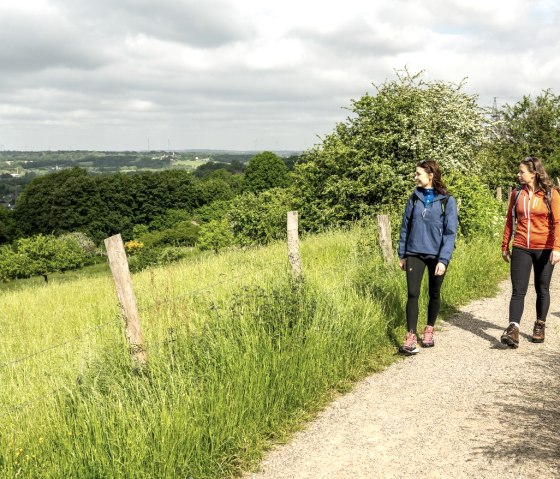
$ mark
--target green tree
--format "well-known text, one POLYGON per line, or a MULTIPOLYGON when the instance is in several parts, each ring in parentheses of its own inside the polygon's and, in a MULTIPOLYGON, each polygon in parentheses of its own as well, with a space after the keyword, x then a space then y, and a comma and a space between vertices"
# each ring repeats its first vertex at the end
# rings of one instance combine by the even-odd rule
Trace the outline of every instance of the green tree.
POLYGON ((387 211, 406 198, 414 184, 414 169, 416 162, 429 158, 437 159, 444 172, 459 171, 465 174, 477 171, 476 157, 486 141, 483 110, 477 106, 476 97, 463 92, 463 83, 457 85, 440 81, 424 82, 421 74, 411 75, 406 71, 397 73, 397 79, 378 85, 376 95, 366 94, 358 100, 353 101, 349 109, 352 115, 343 123, 337 125, 334 132, 325 137, 321 144, 303 154, 301 160, 296 164, 294 176, 294 193, 304 228, 315 230, 355 220, 381 210, 387 211))
POLYGON ((290 190, 279 188, 274 188, 257 194, 249 192, 235 198, 227 215, 228 220, 235 238, 235 243, 242 246, 265 244, 273 240, 284 238, 286 234, 286 213, 292 209, 293 200, 290 190))
POLYGON ((16 241, 16 247, 20 265, 17 273, 18 277, 27 277, 40 275, 44 277, 45 281, 48 281, 48 275, 55 272, 62 272, 83 267, 88 262, 88 256, 75 236, 69 235, 61 238, 57 238, 52 235, 37 235, 29 238, 22 238, 16 241))
POLYGON ((15 224, 12 213, 11 211, 1 206, 0 207, 0 244, 7 243, 11 241, 14 237, 15 231, 15 224))
POLYGON ((258 154, 250 160, 245 171, 244 184, 245 191, 256 193, 272 188, 279 187, 284 187, 288 186, 290 179, 288 169, 284 161, 272 152, 266 151, 258 154))
POLYGON ((492 140, 484 158, 484 169, 492 173, 487 180, 491 186, 511 185, 517 182, 516 175, 519 162, 526 156, 537 156, 544 160, 549 176, 560 177, 560 96, 554 95, 550 89, 541 92, 537 97, 525 96, 519 101, 512 105, 506 103, 499 111, 494 112, 493 123, 489 129, 492 140))
POLYGON ((201 250, 212 250, 217 253, 222 249, 234 244, 234 238, 230 222, 224 218, 217 220, 212 220, 202 225, 200 229, 197 245, 201 250))

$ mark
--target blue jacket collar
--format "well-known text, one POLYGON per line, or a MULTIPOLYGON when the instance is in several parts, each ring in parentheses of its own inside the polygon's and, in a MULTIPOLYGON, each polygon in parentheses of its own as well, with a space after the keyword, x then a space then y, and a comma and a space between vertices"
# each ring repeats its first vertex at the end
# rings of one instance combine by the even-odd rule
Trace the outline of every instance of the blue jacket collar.
MULTIPOLYGON (((414 191, 415 195, 422 201, 424 202, 424 192, 423 188, 417 187, 416 187, 414 191)), ((433 202, 439 201, 445 198, 446 196, 436 192, 435 193, 433 202)))

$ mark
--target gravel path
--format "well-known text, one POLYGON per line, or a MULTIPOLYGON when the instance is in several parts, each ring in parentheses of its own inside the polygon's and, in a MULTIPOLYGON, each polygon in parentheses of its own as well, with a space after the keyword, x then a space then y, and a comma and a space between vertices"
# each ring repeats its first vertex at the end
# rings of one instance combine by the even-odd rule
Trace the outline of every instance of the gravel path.
POLYGON ((337 399, 288 444, 274 448, 263 462, 259 472, 245 475, 245 479, 314 479, 407 478, 413 476, 432 478, 560 478, 560 267, 554 273, 545 344, 534 344, 529 341, 534 319, 535 296, 532 282, 526 300, 519 348, 511 351, 500 344, 499 338, 506 325, 510 291, 509 281, 502 283, 498 297, 470 303, 448 321, 439 323, 435 347, 399 362, 359 383, 352 392, 337 399))

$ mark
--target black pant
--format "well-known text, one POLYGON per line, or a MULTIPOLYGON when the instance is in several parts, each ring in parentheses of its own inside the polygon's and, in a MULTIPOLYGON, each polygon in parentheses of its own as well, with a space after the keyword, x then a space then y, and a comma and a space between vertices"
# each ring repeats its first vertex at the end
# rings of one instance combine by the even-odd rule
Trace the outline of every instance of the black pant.
POLYGON ((550 299, 549 288, 554 267, 549 261, 552 250, 522 249, 524 248, 513 247, 511 258, 511 272, 512 294, 509 309, 509 321, 519 323, 523 313, 525 296, 527 292, 531 270, 532 266, 534 271, 534 282, 537 295, 536 304, 536 318, 545 322, 550 304, 550 299))
POLYGON ((418 318, 418 299, 420 294, 421 284, 426 266, 428 270, 429 288, 429 294, 428 315, 427 322, 429 326, 434 326, 440 309, 440 290, 445 274, 440 276, 435 276, 435 269, 438 262, 438 258, 428 258, 424 259, 416 256, 410 256, 406 258, 406 273, 408 294, 408 298, 406 310, 407 320, 407 331, 412 331, 416 333, 418 318))

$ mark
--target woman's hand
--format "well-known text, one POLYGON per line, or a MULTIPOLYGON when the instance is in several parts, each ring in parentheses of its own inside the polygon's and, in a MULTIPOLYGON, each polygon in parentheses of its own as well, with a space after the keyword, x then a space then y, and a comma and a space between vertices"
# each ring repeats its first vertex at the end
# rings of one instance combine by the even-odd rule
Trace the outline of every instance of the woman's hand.
MULTIPOLYGON (((508 263, 510 262, 511 255, 509 250, 503 250, 502 253, 502 257, 505 262, 508 263)), ((552 263, 552 254, 550 258, 550 259, 552 263)))
POLYGON ((438 262, 436 266, 434 275, 437 276, 441 276, 445 273, 446 269, 446 265, 440 262, 438 262))
POLYGON ((555 251, 553 250, 550 256, 550 261, 553 266, 559 262, 560 262, 560 253, 559 251, 555 251))
POLYGON ((403 258, 399 259, 399 266, 402 271, 406 271, 406 258, 403 258))

